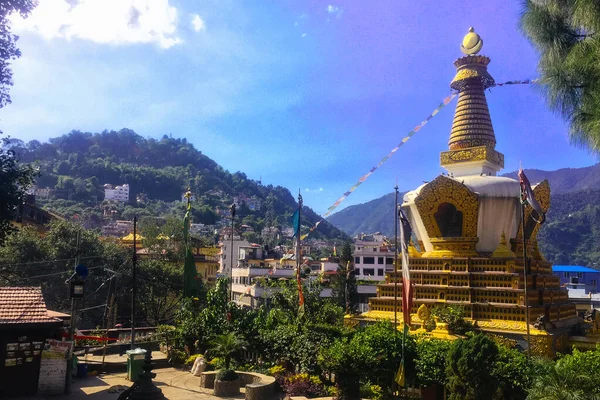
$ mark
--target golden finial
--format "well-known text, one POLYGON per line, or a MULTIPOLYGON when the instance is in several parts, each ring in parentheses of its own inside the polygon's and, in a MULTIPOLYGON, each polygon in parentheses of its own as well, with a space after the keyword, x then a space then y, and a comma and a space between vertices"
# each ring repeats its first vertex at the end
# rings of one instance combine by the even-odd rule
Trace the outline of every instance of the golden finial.
POLYGON ((475 32, 473 27, 470 27, 468 32, 463 39, 462 43, 460 47, 462 52, 467 55, 476 55, 481 49, 483 45, 483 42, 480 36, 475 32))
POLYGON ((188 188, 184 196, 186 198, 189 200, 192 196, 192 194, 190 188, 188 188))
POLYGON ((507 245, 506 237, 504 231, 502 233, 500 242, 498 246, 492 255, 492 258, 514 258, 516 257, 514 253, 507 245))

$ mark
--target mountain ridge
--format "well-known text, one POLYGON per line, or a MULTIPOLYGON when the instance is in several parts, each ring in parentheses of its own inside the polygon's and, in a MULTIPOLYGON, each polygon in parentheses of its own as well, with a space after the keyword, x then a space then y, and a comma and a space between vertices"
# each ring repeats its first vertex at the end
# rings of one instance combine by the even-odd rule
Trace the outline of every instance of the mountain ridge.
MULTIPOLYGON (((564 168, 553 171, 535 169, 524 170, 532 184, 548 179, 551 190, 551 206, 546 224, 540 230, 540 247, 550 261, 560 263, 580 262, 591 266, 600 261, 600 253, 594 249, 594 243, 600 243, 600 232, 594 224, 600 225, 600 191, 600 162, 591 166, 579 168, 564 168), (564 235, 569 235, 571 239, 566 240, 564 235), (578 238, 575 244, 571 238, 578 238), (578 227, 574 231, 573 226, 578 227)), ((349 235, 354 236, 360 233, 370 233, 378 231, 388 236, 394 236, 394 192, 365 203, 350 206, 330 216, 327 220, 349 235)), ((517 171, 501 175, 517 179, 517 171)))

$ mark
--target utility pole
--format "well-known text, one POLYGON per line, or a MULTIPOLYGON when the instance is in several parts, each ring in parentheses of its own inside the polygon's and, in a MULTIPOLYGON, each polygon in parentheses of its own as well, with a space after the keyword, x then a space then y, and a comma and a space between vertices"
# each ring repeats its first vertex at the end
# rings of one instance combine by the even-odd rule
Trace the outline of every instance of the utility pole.
POLYGON ((131 303, 132 301, 131 310, 131 349, 134 350, 135 340, 135 323, 136 301, 136 285, 137 263, 137 250, 136 246, 137 234, 137 216, 134 216, 133 223, 133 243, 132 266, 132 296, 131 303))
POLYGON ((232 274, 234 259, 234 222, 236 211, 236 206, 233 202, 230 207, 231 219, 231 234, 230 238, 231 238, 230 261, 231 266, 229 270, 229 301, 233 301, 232 286, 232 274))
MULTIPOLYGON (((73 367, 73 357, 74 339, 76 327, 77 311, 78 302, 78 298, 73 297, 71 293, 71 319, 69 333, 69 340, 71 343, 71 348, 70 355, 67 361, 66 377, 65 386, 65 393, 70 393, 70 389, 72 377, 73 367)), ((81 241, 81 229, 79 225, 78 227, 76 243, 76 248, 75 267, 79 266, 80 239, 81 241)), ((75 275, 73 275, 66 283, 70 282, 75 275)))

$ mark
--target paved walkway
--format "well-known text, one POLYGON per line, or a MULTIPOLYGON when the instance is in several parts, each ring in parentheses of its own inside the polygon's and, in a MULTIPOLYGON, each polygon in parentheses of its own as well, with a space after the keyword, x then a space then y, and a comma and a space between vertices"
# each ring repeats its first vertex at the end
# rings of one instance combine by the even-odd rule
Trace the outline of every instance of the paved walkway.
MULTIPOLYGON (((121 392, 132 384, 126 378, 126 373, 117 373, 115 374, 103 374, 99 376, 91 376, 81 379, 76 379, 72 386, 71 394, 66 395, 44 396, 40 396, 28 398, 20 398, 17 400, 116 400, 121 392)), ((217 397, 212 394, 212 389, 204 389, 199 387, 199 377, 195 377, 188 371, 184 371, 173 368, 165 368, 153 370, 157 375, 153 382, 160 388, 167 399, 172 400, 196 400, 223 399, 227 400, 238 399, 244 399, 244 388, 240 389, 242 393, 238 396, 230 398, 221 398, 217 397)))

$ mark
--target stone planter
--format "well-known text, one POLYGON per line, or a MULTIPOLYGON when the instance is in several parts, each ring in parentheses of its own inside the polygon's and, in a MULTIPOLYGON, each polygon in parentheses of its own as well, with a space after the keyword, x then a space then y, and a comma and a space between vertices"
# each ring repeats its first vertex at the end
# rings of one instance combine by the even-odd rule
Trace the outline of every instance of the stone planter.
POLYGON ((221 381, 215 379, 214 384, 214 395, 220 397, 227 397, 234 396, 240 394, 240 380, 239 378, 233 381, 221 381))

